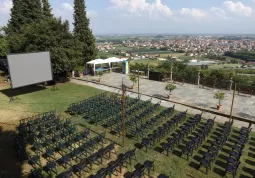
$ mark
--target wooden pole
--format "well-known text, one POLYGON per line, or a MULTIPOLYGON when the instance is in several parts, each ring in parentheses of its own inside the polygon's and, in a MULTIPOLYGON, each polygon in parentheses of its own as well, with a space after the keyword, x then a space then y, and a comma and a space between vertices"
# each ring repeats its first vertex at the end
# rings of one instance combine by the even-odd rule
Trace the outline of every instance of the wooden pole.
POLYGON ((139 69, 138 72, 138 97, 139 99, 140 89, 140 85, 139 82, 140 84, 139 77, 140 79, 139 74, 139 69))
POLYGON ((232 118, 232 114, 233 110, 234 102, 236 90, 236 83, 235 86, 232 99, 232 104, 230 113, 230 117, 229 122, 230 122, 232 118))
POLYGON ((125 87, 123 83, 122 86, 122 138, 123 148, 125 144, 125 87))

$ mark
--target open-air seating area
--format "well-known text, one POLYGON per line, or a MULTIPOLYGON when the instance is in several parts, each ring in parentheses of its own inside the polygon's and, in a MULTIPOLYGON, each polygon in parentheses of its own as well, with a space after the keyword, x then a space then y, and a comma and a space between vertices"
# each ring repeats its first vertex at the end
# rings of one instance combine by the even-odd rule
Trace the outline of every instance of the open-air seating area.
MULTIPOLYGON (((224 169, 225 175, 230 174, 235 177, 237 171, 241 164, 242 158, 244 154, 245 145, 249 144, 251 128, 242 127, 238 132, 233 126, 231 121, 224 124, 215 124, 215 118, 206 120, 202 118, 203 113, 192 116, 188 115, 187 111, 179 112, 175 111, 175 106, 166 109, 160 108, 160 102, 152 105, 151 100, 143 101, 138 98, 132 98, 125 95, 125 136, 131 136, 131 140, 140 142, 139 144, 128 151, 118 153, 116 146, 116 141, 106 140, 106 134, 107 130, 111 134, 119 136, 122 134, 122 117, 121 108, 122 100, 121 96, 104 93, 71 105, 67 111, 72 114, 80 116, 86 123, 103 126, 106 130, 100 134, 95 134, 92 129, 87 129, 77 132, 76 125, 73 124, 72 119, 61 120, 54 111, 38 115, 31 118, 22 120, 19 126, 19 134, 15 139, 17 155, 24 159, 27 148, 32 151, 28 158, 28 163, 31 167, 30 177, 35 178, 55 176, 60 178, 65 177, 82 177, 101 178, 121 177, 132 178, 143 178, 150 177, 152 172, 154 173, 156 162, 149 158, 145 160, 141 161, 136 156, 137 151, 151 154, 153 150, 168 158, 175 155, 187 162, 196 160, 198 166, 196 171, 201 171, 204 175, 208 175, 208 170, 212 170, 213 165, 217 163, 217 159, 222 156, 222 152, 226 152, 225 145, 230 148, 224 159, 225 164, 224 169), (197 154, 203 155, 197 159, 197 154), (110 156, 113 152, 116 156, 110 156), (205 174, 202 169, 205 168, 205 174)), ((153 177, 167 178, 172 176, 156 173, 153 177)))

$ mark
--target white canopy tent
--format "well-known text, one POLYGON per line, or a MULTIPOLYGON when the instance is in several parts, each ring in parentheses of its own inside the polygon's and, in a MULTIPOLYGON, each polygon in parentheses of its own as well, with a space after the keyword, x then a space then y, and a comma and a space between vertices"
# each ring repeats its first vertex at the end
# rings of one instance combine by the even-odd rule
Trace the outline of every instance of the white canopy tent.
POLYGON ((96 68, 94 67, 98 64, 101 64, 101 68, 103 63, 104 64, 109 64, 109 68, 111 69, 111 65, 112 67, 111 63, 120 62, 122 62, 126 59, 122 59, 114 57, 111 57, 104 60, 105 59, 97 59, 90 61, 86 63, 86 68, 87 70, 87 65, 89 64, 93 65, 93 69, 95 69, 92 71, 95 71, 96 68))

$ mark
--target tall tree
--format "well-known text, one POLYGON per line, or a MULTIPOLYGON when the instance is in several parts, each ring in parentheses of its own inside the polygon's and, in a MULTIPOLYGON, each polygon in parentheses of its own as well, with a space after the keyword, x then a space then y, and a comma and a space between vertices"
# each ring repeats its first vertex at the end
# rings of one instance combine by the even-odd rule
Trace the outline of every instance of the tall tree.
POLYGON ((48 16, 48 18, 52 18, 53 17, 52 10, 52 9, 48 1, 49 0, 42 0, 42 4, 43 8, 42 7, 43 11, 43 16, 47 18, 48 16))
POLYGON ((34 52, 50 50, 51 54, 51 58, 52 66, 54 74, 65 72, 72 70, 77 65, 81 65, 83 61, 82 60, 82 45, 72 34, 69 30, 69 25, 68 21, 61 22, 61 19, 52 18, 47 20, 43 19, 38 22, 33 23, 22 27, 21 32, 23 34, 22 38, 18 38, 21 40, 19 44, 22 49, 17 49, 18 51, 29 52, 34 52))
POLYGON ((8 24, 7 32, 19 32, 21 28, 23 25, 32 23, 36 21, 40 20, 42 13, 42 9, 41 0, 13 0, 13 6, 11 10, 11 17, 8 24))
POLYGON ((95 42, 95 38, 93 35, 92 31, 89 26, 90 25, 90 21, 87 16, 86 11, 85 1, 83 0, 74 0, 74 34, 77 39, 83 44, 83 55, 85 60, 84 63, 85 63, 96 58, 97 54, 97 52, 95 42))

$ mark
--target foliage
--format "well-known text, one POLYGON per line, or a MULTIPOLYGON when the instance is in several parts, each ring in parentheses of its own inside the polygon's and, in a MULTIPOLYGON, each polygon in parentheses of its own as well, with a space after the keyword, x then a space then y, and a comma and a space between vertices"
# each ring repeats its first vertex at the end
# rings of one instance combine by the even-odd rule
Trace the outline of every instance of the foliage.
POLYGON ((165 90, 169 91, 170 95, 172 91, 176 89, 176 86, 172 84, 167 84, 165 88, 165 90))
POLYGON ((146 71, 148 67, 146 64, 140 63, 133 63, 135 64, 130 64, 130 69, 133 70, 146 71))
POLYGON ((131 76, 129 77, 130 81, 134 82, 133 83, 133 87, 135 84, 136 82, 137 84, 138 77, 136 76, 131 76))
POLYGON ((4 28, 5 32, 7 35, 6 39, 8 43, 8 48, 9 52, 14 53, 34 52, 43 51, 51 51, 51 58, 52 66, 54 74, 65 72, 73 70, 75 66, 83 65, 83 61, 84 57, 82 55, 84 50, 83 45, 78 39, 76 39, 69 29, 69 25, 68 21, 63 21, 54 17, 51 11, 52 10, 48 0, 26 0, 22 1, 18 0, 13 0, 13 6, 11 12, 11 17, 7 27, 4 28))
POLYGON ((105 56, 101 56, 98 58, 103 59, 107 59, 109 57, 105 56))
POLYGON ((246 61, 250 59, 255 59, 255 52, 253 51, 248 51, 250 52, 246 51, 233 52, 227 51, 229 52, 225 52, 225 56, 228 56, 234 58, 241 59, 246 61))
POLYGON ((82 73, 84 70, 84 66, 76 66, 74 69, 74 70, 80 72, 78 73, 82 73))
POLYGON ((98 71, 97 74, 99 77, 100 80, 103 74, 104 74, 103 71, 98 71))
POLYGON ((19 33, 19 32, 23 25, 34 23, 40 20, 42 16, 42 7, 41 0, 13 0, 13 6, 11 10, 11 17, 8 23, 7 27, 8 34, 14 32, 19 33))
POLYGON ((59 19, 52 18, 54 19, 44 20, 24 26, 21 30, 21 35, 16 35, 8 36, 11 38, 10 41, 18 41, 20 45, 16 45, 15 48, 11 48, 13 52, 31 52, 44 51, 49 50, 51 53, 51 60, 54 73, 59 73, 69 71, 73 69, 76 65, 82 65, 82 55, 81 51, 82 51, 81 45, 79 41, 75 39, 69 31, 69 25, 67 21, 63 22, 59 19))
POLYGON ((0 37, 0 56, 6 56, 8 51, 8 44, 6 38, 7 37, 1 36, 0 37))
POLYGON ((43 16, 46 18, 52 18, 53 16, 52 12, 51 14, 52 9, 50 5, 48 0, 42 0, 42 4, 43 8, 42 6, 43 14, 43 16))
POLYGON ((216 91, 214 98, 219 100, 219 105, 221 105, 221 100, 223 100, 225 96, 225 93, 218 91, 217 93, 216 91))
POLYGON ((96 45, 95 42, 95 38, 93 35, 92 31, 89 27, 89 25, 90 23, 86 13, 86 9, 85 2, 84 0, 75 0, 74 3, 74 34, 76 38, 77 39, 82 43, 83 51, 82 51, 85 61, 84 59, 84 64, 87 62, 95 59, 97 55, 96 45))

